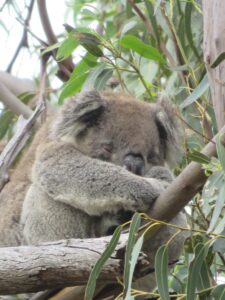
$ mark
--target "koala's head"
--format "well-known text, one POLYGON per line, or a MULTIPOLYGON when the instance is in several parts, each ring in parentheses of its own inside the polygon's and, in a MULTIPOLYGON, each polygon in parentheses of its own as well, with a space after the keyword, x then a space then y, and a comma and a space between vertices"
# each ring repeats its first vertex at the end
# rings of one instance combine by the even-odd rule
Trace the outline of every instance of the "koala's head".
POLYGON ((62 109, 53 127, 54 137, 75 145, 76 148, 84 154, 91 157, 107 161, 124 167, 135 174, 143 176, 149 171, 152 166, 159 165, 169 164, 173 163, 179 151, 179 137, 175 114, 171 105, 168 99, 161 100, 156 104, 151 104, 137 100, 125 94, 110 92, 106 92, 100 93, 94 90, 88 92, 82 93, 67 102, 62 109))

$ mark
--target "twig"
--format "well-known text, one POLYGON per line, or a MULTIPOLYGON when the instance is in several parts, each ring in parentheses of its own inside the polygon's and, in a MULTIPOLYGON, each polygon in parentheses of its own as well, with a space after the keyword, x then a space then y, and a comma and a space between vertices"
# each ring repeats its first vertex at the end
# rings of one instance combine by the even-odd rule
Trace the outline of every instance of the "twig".
POLYGON ((145 24, 149 33, 155 38, 156 38, 155 34, 152 27, 151 23, 148 19, 142 12, 139 8, 135 3, 133 0, 128 0, 128 1, 136 13, 142 20, 145 24))
POLYGON ((43 28, 47 38, 49 45, 57 43, 57 39, 52 28, 49 18, 46 5, 46 1, 44 0, 38 0, 37 3, 40 17, 43 28))
POLYGON ((33 38, 34 37, 42 46, 47 47, 49 46, 48 43, 44 41, 31 31, 31 30, 28 25, 27 25, 18 18, 15 19, 23 26, 26 27, 27 32, 29 32, 33 38))
POLYGON ((0 9, 0 12, 2 12, 5 6, 6 6, 9 1, 10 0, 5 0, 5 1, 2 5, 0 9))
POLYGON ((182 115, 177 114, 176 115, 181 121, 182 122, 194 132, 198 135, 205 139, 206 140, 208 141, 206 142, 211 142, 215 144, 216 144, 214 141, 207 136, 203 134, 197 130, 192 127, 186 120, 185 122, 185 119, 180 116, 182 115))
MULTIPOLYGON (((55 35, 50 22, 47 10, 46 4, 46 0, 37 0, 37 3, 40 17, 42 25, 46 35, 48 42, 49 46, 50 45, 57 43, 57 38, 55 35)), ((67 75, 70 75, 74 68, 74 65, 71 57, 68 58, 60 62, 57 62, 61 71, 62 75, 60 78, 63 80, 66 80, 70 77, 67 75)), ((56 52, 54 51, 53 51, 54 53, 56 52)))
POLYGON ((28 13, 26 18, 24 22, 25 26, 24 25, 22 37, 20 43, 19 43, 11 61, 8 66, 6 71, 9 72, 11 72, 11 70, 22 48, 22 47, 26 47, 28 46, 27 39, 27 28, 29 25, 29 24, 31 17, 34 5, 34 0, 31 0, 30 5, 26 8, 28 9, 28 13))
POLYGON ((174 45, 174 48, 176 53, 177 61, 178 65, 182 65, 183 63, 183 59, 180 51, 179 44, 177 40, 177 37, 175 33, 172 25, 171 22, 166 13, 165 5, 164 1, 161 5, 161 10, 167 24, 170 30, 172 36, 172 40, 174 45))

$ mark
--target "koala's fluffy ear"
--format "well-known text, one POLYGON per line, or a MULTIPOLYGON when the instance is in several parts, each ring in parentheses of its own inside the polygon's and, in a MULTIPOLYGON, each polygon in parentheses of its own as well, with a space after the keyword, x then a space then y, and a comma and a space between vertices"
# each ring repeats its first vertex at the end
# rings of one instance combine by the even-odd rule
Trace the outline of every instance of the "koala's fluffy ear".
POLYGON ((159 99, 156 105, 156 122, 161 140, 165 148, 165 155, 166 161, 171 167, 180 159, 182 152, 182 132, 178 117, 178 112, 171 102, 171 100, 167 96, 163 95, 159 99))
POLYGON ((62 109, 59 117, 57 123, 54 124, 53 130, 53 134, 58 137, 62 137, 69 136, 75 137, 83 133, 89 127, 93 126, 97 123, 99 118, 103 112, 105 108, 105 104, 99 93, 95 90, 90 90, 81 93, 67 102, 62 109))

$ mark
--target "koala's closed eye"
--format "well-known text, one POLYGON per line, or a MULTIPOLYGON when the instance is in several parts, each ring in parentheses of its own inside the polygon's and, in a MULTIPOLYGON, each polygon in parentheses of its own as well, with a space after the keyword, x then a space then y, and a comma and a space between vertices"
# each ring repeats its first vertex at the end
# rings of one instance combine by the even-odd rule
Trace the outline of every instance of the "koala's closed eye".
POLYGON ((111 157, 113 153, 113 144, 111 143, 105 143, 101 145, 98 156, 97 158, 101 160, 108 161, 110 161, 111 157))

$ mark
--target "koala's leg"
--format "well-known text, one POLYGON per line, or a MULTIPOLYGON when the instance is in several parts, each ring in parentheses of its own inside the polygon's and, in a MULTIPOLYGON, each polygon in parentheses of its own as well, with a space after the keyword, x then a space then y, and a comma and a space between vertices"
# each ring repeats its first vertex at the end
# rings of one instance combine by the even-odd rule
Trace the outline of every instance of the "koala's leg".
POLYGON ((113 164, 88 157, 77 151, 73 145, 62 143, 54 143, 45 144, 39 155, 34 166, 33 173, 33 180, 37 186, 51 198, 72 206, 90 215, 101 216, 104 212, 115 213, 121 209, 133 211, 146 211, 160 194, 164 188, 160 180, 152 178, 148 179, 135 175, 121 167, 113 164))

